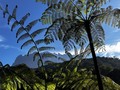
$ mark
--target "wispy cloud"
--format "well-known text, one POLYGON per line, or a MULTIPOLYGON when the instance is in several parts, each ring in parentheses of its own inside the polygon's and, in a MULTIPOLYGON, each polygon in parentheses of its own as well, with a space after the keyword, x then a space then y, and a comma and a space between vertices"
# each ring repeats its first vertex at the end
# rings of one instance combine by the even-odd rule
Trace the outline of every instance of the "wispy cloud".
POLYGON ((0 44, 0 48, 8 49, 12 49, 21 50, 19 48, 12 46, 4 44, 0 44))
POLYGON ((2 42, 6 39, 4 37, 0 35, 0 42, 2 42))
POLYGON ((120 29, 116 28, 112 31, 115 32, 119 32, 120 30, 120 29))
POLYGON ((0 50, 1 48, 7 50, 7 49, 11 49, 19 52, 23 55, 27 53, 27 50, 22 50, 18 47, 13 46, 5 44, 0 44, 0 50))

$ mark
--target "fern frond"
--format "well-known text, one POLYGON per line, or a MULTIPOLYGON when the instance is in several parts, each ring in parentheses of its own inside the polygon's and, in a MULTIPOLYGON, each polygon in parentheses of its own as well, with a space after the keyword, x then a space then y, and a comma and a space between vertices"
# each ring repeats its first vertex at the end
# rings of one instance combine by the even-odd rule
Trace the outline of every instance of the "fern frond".
POLYGON ((63 45, 65 49, 65 51, 71 51, 69 50, 73 49, 74 43, 71 42, 72 39, 68 39, 64 40, 64 38, 62 42, 63 42, 63 45))
POLYGON ((17 30, 16 35, 16 39, 24 30, 25 32, 25 28, 22 26, 17 30))
POLYGON ((26 33, 22 35, 17 39, 17 43, 19 43, 19 41, 23 40, 29 37, 29 35, 30 34, 26 33))
POLYGON ((37 51, 37 47, 36 46, 32 46, 29 50, 27 54, 27 56, 31 54, 36 51, 37 51))
POLYGON ((25 22, 30 15, 30 13, 28 13, 24 16, 23 16, 19 22, 21 25, 24 25, 25 22))
POLYGON ((39 51, 49 50, 52 50, 56 48, 52 47, 49 47, 47 46, 45 47, 41 47, 40 46, 39 51))
POLYGON ((52 58, 57 58, 57 56, 52 53, 47 52, 43 52, 41 56, 42 56, 43 59, 46 58, 52 57, 50 58, 54 57, 52 58))
POLYGON ((35 53, 33 57, 33 61, 34 61, 39 58, 40 58, 39 54, 40 55, 39 53, 35 53))
POLYGON ((82 55, 82 57, 86 58, 91 52, 90 45, 89 44, 83 49, 85 50, 79 53, 82 55))
POLYGON ((34 38, 45 30, 47 28, 42 28, 44 29, 39 29, 34 31, 34 32, 30 35, 34 38))
POLYGON ((12 16, 15 20, 16 18, 16 13, 18 5, 17 7, 17 4, 12 13, 12 16))
POLYGON ((78 55, 78 51, 76 46, 74 44, 74 49, 75 55, 78 55))
POLYGON ((46 37, 43 39, 42 39, 35 41, 34 38, 35 37, 44 31, 46 28, 35 30, 35 31, 31 33, 29 32, 32 28, 34 26, 40 21, 40 19, 34 20, 29 23, 24 27, 24 24, 27 19, 30 15, 30 13, 28 13, 24 16, 18 21, 16 18, 17 5, 16 7, 15 7, 12 13, 12 16, 8 11, 8 5, 6 5, 6 7, 5 11, 3 10, 1 10, 5 12, 3 12, 4 16, 3 14, 4 18, 7 13, 9 17, 8 18, 8 24, 10 23, 11 19, 14 19, 15 20, 12 25, 11 27, 11 31, 13 31, 13 30, 16 26, 20 25, 20 26, 16 33, 16 38, 18 38, 17 41, 18 44, 20 42, 18 41, 26 40, 24 39, 29 38, 28 40, 24 42, 21 46, 21 49, 26 46, 30 45, 32 43, 35 45, 31 47, 28 51, 27 55, 32 54, 30 53, 36 52, 37 54, 35 54, 35 59, 37 55, 39 54, 39 58, 41 62, 41 63, 43 67, 43 64, 42 59, 40 54, 42 54, 39 52, 50 49, 54 49, 54 47, 42 47, 38 48, 38 45, 42 43, 43 43, 47 44, 51 42, 53 40, 50 38, 46 37))
POLYGON ((36 20, 35 20, 31 22, 25 27, 28 32, 29 32, 34 25, 38 23, 36 22, 39 22, 39 19, 38 19, 36 20))
POLYGON ((20 22, 16 21, 12 24, 11 29, 12 32, 14 28, 18 25, 20 24, 18 23, 20 22))
POLYGON ((34 42, 38 45, 42 43, 45 43, 45 40, 44 39, 40 39, 34 42))
POLYGON ((73 57, 73 55, 67 51, 65 53, 67 54, 70 59, 74 58, 73 57))
POLYGON ((29 44, 33 43, 33 40, 31 39, 29 40, 28 40, 21 45, 21 49, 26 46, 31 45, 29 44))
POLYGON ((48 42, 54 42, 54 38, 52 34, 52 33, 47 34, 49 35, 45 35, 45 39, 47 40, 51 40, 48 42))
POLYGON ((91 33, 93 34, 93 39, 97 39, 99 42, 101 38, 102 40, 103 38, 102 42, 105 38, 105 35, 104 30, 101 25, 100 23, 95 22, 95 25, 94 23, 95 26, 91 25, 92 27, 91 33), (96 29, 98 30, 95 30, 96 29))
POLYGON ((10 15, 9 14, 8 21, 8 26, 10 22, 13 17, 10 15))
POLYGON ((43 4, 47 4, 49 6, 53 5, 51 4, 55 4, 59 1, 57 0, 36 0, 36 2, 42 2, 43 4))
POLYGON ((54 40, 50 38, 47 37, 47 35, 44 39, 44 40, 46 44, 50 44, 50 43, 54 42, 54 40))
POLYGON ((109 6, 105 8, 98 8, 100 9, 92 12, 94 13, 90 14, 90 15, 93 21, 97 21, 101 23, 105 22, 105 24, 107 24, 113 27, 119 27, 117 25, 119 21, 118 18, 120 18, 120 9, 115 8, 114 10, 112 7, 113 6, 109 6))

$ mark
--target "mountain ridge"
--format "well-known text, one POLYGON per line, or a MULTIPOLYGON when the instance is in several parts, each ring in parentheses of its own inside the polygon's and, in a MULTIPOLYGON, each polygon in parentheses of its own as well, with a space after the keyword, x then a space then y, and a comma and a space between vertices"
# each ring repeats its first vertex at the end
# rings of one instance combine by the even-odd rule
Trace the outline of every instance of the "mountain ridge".
MULTIPOLYGON (((13 66, 21 64, 25 64, 30 68, 37 68, 38 67, 37 62, 37 60, 33 61, 33 55, 35 54, 30 54, 29 56, 25 55, 20 55, 17 57, 12 65, 13 66)), ((58 63, 61 62, 63 62, 57 58, 43 58, 43 62, 48 61, 48 60, 54 62, 58 63)), ((61 57, 67 59, 65 60, 69 60, 69 57, 67 55, 58 53, 59 54, 52 53, 58 57, 61 57)))
MULTIPOLYGON (((113 57, 97 57, 97 59, 99 67, 108 67, 118 69, 120 69, 120 59, 113 57)), ((37 60, 35 61, 33 61, 33 55, 35 54, 32 54, 28 56, 24 55, 25 56, 20 55, 18 56, 12 65, 13 66, 21 64, 25 64, 30 68, 37 68, 37 60)), ((87 67, 85 66, 89 67, 93 67, 94 69, 94 66, 92 58, 90 58, 82 60, 81 65, 81 67, 87 67)), ((59 58, 45 58, 47 59, 43 59, 44 62, 48 60, 53 62, 58 63, 63 62, 57 59, 59 58)), ((68 61, 69 61, 69 57, 65 54, 58 54, 60 53, 56 54, 58 57, 60 57, 64 58, 68 61)))

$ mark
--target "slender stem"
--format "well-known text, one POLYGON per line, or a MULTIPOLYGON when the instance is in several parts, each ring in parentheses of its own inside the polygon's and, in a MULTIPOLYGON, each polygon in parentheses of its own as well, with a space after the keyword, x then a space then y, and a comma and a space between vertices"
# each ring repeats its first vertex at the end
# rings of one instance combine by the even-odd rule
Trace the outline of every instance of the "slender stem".
MULTIPOLYGON (((31 34, 29 34, 30 33, 26 30, 24 31, 26 31, 29 35, 35 46, 37 50, 37 51, 39 54, 40 60, 41 58, 42 68, 44 66, 43 63, 41 55, 39 51, 39 48, 38 48, 36 43, 33 38, 31 34)), ((39 67, 39 66, 38 65, 38 67, 39 67)))
POLYGON ((88 37, 90 45, 92 55, 94 63, 94 66, 97 77, 99 90, 103 90, 103 86, 100 74, 97 62, 97 60, 94 48, 92 37, 91 35, 90 22, 91 21, 87 20, 85 22, 85 26, 88 37))

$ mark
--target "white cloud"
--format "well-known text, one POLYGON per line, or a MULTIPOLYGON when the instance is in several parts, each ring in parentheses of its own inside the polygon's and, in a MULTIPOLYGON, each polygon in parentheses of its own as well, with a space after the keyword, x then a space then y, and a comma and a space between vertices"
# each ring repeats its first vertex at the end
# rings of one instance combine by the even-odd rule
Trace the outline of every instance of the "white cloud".
POLYGON ((111 45, 107 45, 105 46, 106 50, 106 52, 111 53, 120 53, 120 42, 116 42, 118 43, 111 45))
MULTIPOLYGON (((105 45, 105 51, 101 52, 96 51, 96 54, 99 55, 107 57, 114 57, 114 56, 118 58, 120 58, 120 41, 116 43, 111 45, 109 44, 105 45)), ((58 55, 58 53, 62 54, 66 54, 65 53, 64 49, 63 51, 50 51, 53 53, 57 53, 58 55)), ((71 54, 74 54, 74 52, 75 51, 71 50, 71 54)))
POLYGON ((0 35, 0 42, 4 41, 6 39, 4 37, 0 35))
MULTIPOLYGON (((98 53, 97 51, 96 53, 106 57, 114 57, 114 56, 118 58, 120 58, 120 41, 116 43, 111 45, 109 44, 105 45, 105 51, 101 52, 98 53)), ((56 53, 65 54, 65 53, 64 49, 63 51, 53 51, 53 53, 56 53)), ((71 54, 74 54, 74 50, 71 50, 71 54)))
POLYGON ((61 54, 65 54, 65 53, 64 49, 63 51, 49 51, 52 53, 61 54))
POLYGON ((105 45, 105 51, 100 53, 104 56, 111 57, 115 57, 113 56, 120 58, 120 42, 118 42, 116 43, 111 45, 107 44, 109 45, 105 45))

